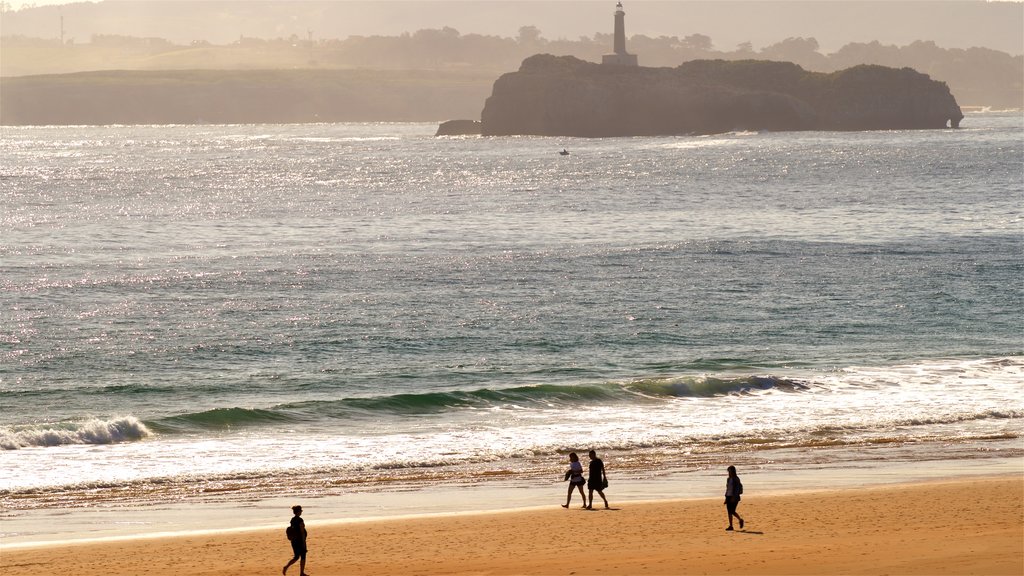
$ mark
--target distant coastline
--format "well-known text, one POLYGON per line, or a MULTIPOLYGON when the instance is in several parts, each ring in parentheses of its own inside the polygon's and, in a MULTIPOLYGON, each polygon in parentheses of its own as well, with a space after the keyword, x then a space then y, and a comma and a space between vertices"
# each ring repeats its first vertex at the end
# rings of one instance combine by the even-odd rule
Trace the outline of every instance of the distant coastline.
POLYGON ((153 124, 243 124, 337 122, 433 122, 447 118, 477 116, 494 80, 493 73, 377 70, 173 70, 169 71, 104 71, 5 78, 0 83, 0 125, 130 125, 153 124))

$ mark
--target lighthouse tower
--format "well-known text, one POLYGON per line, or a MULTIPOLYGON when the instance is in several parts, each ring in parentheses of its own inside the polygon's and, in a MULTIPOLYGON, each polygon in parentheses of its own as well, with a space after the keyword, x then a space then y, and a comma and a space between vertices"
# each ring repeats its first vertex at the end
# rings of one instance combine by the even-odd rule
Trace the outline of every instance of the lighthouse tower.
POLYGON ((621 1, 617 3, 614 24, 614 38, 613 53, 603 55, 601 64, 608 65, 633 66, 638 66, 638 61, 637 56, 626 52, 625 43, 624 17, 625 15, 621 1))

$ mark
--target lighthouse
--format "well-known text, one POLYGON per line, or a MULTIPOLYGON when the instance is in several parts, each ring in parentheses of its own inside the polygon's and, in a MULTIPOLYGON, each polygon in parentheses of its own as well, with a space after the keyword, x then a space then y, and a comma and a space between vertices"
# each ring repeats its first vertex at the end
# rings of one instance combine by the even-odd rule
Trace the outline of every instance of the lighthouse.
POLYGON ((625 45, 625 38, 624 21, 625 13, 621 2, 617 2, 614 18, 614 34, 613 53, 603 55, 602 60, 602 64, 607 65, 632 66, 638 66, 638 60, 636 55, 627 53, 625 45))

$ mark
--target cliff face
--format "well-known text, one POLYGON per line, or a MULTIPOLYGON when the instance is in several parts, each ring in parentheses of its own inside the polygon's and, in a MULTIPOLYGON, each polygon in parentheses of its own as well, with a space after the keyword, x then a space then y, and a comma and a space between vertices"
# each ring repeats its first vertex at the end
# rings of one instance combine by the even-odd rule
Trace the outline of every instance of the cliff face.
POLYGON ((525 59, 519 71, 502 75, 496 82, 482 112, 483 135, 514 135, 518 134, 591 137, 721 133, 737 130, 851 130, 940 128, 957 125, 964 116, 947 86, 909 68, 897 69, 875 66, 859 66, 831 74, 807 72, 795 64, 763 61, 692 61, 675 68, 653 68, 604 66, 569 57, 538 55, 525 59))

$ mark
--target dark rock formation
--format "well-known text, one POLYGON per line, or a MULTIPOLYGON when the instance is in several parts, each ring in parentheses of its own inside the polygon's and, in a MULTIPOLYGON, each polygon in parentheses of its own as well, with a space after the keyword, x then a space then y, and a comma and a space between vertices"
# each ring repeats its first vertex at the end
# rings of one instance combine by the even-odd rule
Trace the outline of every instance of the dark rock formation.
POLYGON ((482 126, 481 122, 472 120, 450 120, 441 123, 439 126, 435 136, 472 135, 480 135, 482 132, 482 126))
POLYGON ((947 86, 911 69, 864 65, 829 74, 808 72, 791 62, 696 60, 674 68, 617 67, 586 62, 573 57, 537 55, 524 60, 519 71, 503 75, 496 81, 482 113, 483 135, 537 135, 594 137, 721 133, 738 130, 753 131, 915 129, 956 127, 964 116, 947 86))

